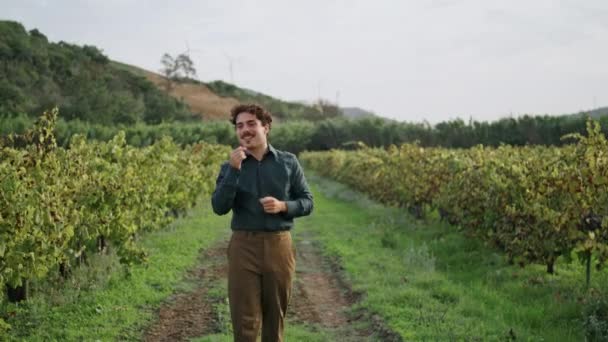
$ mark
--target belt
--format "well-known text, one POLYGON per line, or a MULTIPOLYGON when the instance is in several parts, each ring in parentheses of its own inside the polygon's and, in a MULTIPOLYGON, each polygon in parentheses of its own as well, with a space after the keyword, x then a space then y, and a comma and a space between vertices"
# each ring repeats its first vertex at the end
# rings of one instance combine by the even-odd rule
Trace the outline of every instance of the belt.
POLYGON ((277 235, 286 234, 290 232, 290 230, 282 230, 272 231, 252 230, 233 230, 233 234, 240 235, 248 236, 265 235, 277 235))

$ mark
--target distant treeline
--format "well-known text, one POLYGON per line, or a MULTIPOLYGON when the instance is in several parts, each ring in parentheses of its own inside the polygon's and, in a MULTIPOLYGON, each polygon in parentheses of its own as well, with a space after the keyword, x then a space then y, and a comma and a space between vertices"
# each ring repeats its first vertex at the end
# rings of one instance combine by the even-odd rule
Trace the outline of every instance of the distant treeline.
MULTIPOLYGON (((506 118, 493 122, 465 122, 461 120, 453 120, 435 125, 407 123, 377 118, 348 119, 344 118, 329 119, 314 123, 309 121, 291 121, 274 124, 270 134, 270 142, 276 147, 296 153, 306 150, 353 149, 362 143, 371 147, 377 147, 417 142, 422 146, 440 146, 454 148, 465 148, 480 144, 488 146, 496 146, 503 144, 518 146, 529 144, 534 145, 561 145, 568 142, 560 140, 563 135, 570 133, 584 133, 586 117, 582 115, 553 117, 549 116, 525 116, 518 118, 506 118)), ((177 143, 185 145, 203 141, 235 146, 237 142, 233 126, 227 121, 216 121, 192 123, 175 122, 156 125, 137 124, 131 125, 105 125, 85 122, 78 120, 60 120, 56 127, 56 135, 59 145, 66 146, 71 136, 78 133, 85 135, 90 139, 105 141, 110 140, 119 130, 124 130, 128 144, 136 146, 148 146, 166 135, 171 136, 177 143)), ((24 131, 33 124, 33 119, 24 115, 13 117, 0 117, 0 135, 24 131)), ((608 133, 608 115, 598 119, 604 130, 604 134, 608 133)))
MULTIPOLYGON (((327 150, 336 148, 347 149, 357 148, 359 141, 370 147, 386 147, 393 144, 397 145, 416 142, 425 147, 438 146, 453 148, 466 148, 481 144, 485 146, 497 146, 504 144, 516 146, 529 145, 549 145, 558 146, 569 142, 560 140, 562 136, 569 133, 586 133, 587 115, 580 114, 564 116, 524 116, 516 118, 505 118, 492 122, 480 122, 474 121, 466 122, 460 119, 442 122, 433 126, 428 124, 418 123, 399 122, 380 118, 366 118, 351 120, 341 118, 322 121, 312 127, 307 139, 303 140, 305 147, 301 150, 327 150)), ((608 115, 597 118, 603 128, 604 135, 608 133, 608 115)))
POLYGON ((9 21, 0 21, 0 113, 12 114, 25 113, 36 118, 45 110, 57 106, 61 107, 61 116, 66 119, 79 119, 90 122, 111 125, 119 123, 126 124, 134 124, 140 122, 155 124, 165 121, 188 120, 192 119, 192 115, 186 105, 162 92, 153 84, 144 78, 133 73, 113 66, 107 56, 94 46, 85 45, 81 47, 64 42, 52 43, 39 31, 35 29, 28 32, 20 23, 9 21))

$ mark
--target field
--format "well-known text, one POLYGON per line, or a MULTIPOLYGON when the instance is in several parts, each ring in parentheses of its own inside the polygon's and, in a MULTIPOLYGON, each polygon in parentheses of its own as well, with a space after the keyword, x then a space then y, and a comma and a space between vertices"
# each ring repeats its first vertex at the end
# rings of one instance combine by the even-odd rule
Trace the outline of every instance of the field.
MULTIPOLYGON (((310 174, 317 206, 315 214, 299 221, 294 233, 298 252, 297 279, 287 330, 287 339, 313 341, 466 340, 580 341, 584 339, 583 320, 589 294, 582 285, 580 264, 558 264, 560 271, 555 275, 546 274, 541 267, 525 267, 508 265, 500 254, 430 218, 425 222, 417 221, 403 211, 385 207, 338 183, 310 174)), ((127 277, 112 255, 98 257, 91 269, 80 273, 58 290, 38 292, 26 305, 2 307, 13 327, 8 336, 13 339, 42 340, 158 340, 170 336, 184 340, 207 341, 230 341, 230 329, 225 290, 225 242, 228 236, 228 217, 214 216, 204 201, 202 206, 163 230, 149 234, 143 240, 151 256, 147 266, 136 266, 127 277)), ((592 288, 598 290, 608 279, 603 272, 593 279, 592 288)))
MULTIPOLYGON (((589 126, 589 135, 564 148, 476 148, 468 150, 426 149, 411 145, 382 149, 304 153, 300 156, 316 202, 313 215, 298 219, 292 234, 296 240, 297 268, 286 332, 287 341, 603 341, 608 335, 605 259, 606 233, 605 212, 606 140, 589 126)), ((68 150, 57 147, 51 135, 54 113, 47 113, 29 133, 2 141, 2 186, 0 279, 10 295, 0 301, 0 332, 3 340, 28 341, 64 340, 231 341, 231 328, 226 295, 226 245, 229 234, 229 217, 212 214, 209 197, 219 165, 230 150, 224 146, 198 144, 181 148, 166 139, 144 149, 127 146, 122 135, 105 144, 76 137, 68 150)))

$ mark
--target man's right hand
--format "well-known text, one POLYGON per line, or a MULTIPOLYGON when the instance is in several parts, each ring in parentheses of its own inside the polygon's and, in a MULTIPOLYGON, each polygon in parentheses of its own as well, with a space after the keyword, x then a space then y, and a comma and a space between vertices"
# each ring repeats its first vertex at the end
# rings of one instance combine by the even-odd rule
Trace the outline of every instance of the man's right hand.
POLYGON ((242 169, 241 168, 241 164, 244 159, 246 159, 246 154, 247 148, 242 146, 240 146, 231 152, 230 157, 230 165, 234 168, 238 170, 242 169))

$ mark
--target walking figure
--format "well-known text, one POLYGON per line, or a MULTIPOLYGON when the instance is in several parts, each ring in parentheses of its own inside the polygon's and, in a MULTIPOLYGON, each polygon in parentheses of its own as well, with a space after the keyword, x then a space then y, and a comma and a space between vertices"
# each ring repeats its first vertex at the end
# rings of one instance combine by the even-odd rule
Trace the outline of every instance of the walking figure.
POLYGON ((291 295, 292 280, 295 272, 296 259, 290 232, 294 224, 294 218, 310 214, 313 209, 313 198, 297 158, 291 153, 275 149, 268 141, 272 118, 270 113, 258 105, 238 105, 231 110, 231 118, 240 146, 231 152, 229 161, 224 163, 221 167, 212 198, 213 211, 221 216, 232 210, 231 230, 232 234, 228 247, 228 295, 235 342, 255 342, 261 326, 262 342, 283 341, 284 318, 291 295))

